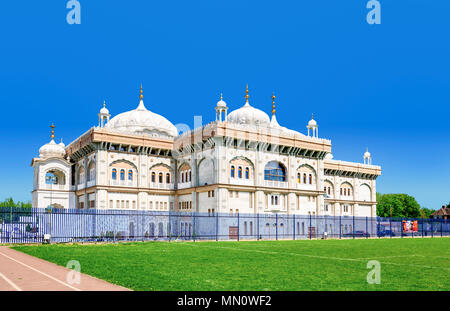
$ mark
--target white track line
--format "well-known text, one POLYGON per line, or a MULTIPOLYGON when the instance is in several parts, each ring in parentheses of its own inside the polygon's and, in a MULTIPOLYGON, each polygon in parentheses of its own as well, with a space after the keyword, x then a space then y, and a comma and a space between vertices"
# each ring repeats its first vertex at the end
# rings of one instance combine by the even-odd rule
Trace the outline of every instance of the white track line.
MULTIPOLYGON (((306 257, 324 259, 330 259, 342 261, 349 261, 366 262, 368 259, 348 258, 334 257, 314 255, 302 254, 285 252, 279 253, 281 252, 266 251, 258 250, 254 250, 239 248, 224 247, 204 246, 206 245, 201 246, 188 243, 182 243, 186 245, 201 247, 219 248, 233 250, 237 251, 241 251, 256 252, 269 254, 288 255, 292 255, 306 257)), ((391 265, 405 266, 425 268, 450 270, 450 268, 442 267, 429 266, 423 265, 406 264, 387 262, 379 262, 381 263, 391 265)), ((378 257, 374 256, 369 259, 375 259, 378 257)))
POLYGON ((0 272, 0 277, 1 277, 9 284, 17 291, 22 291, 22 289, 15 284, 5 276, 1 273, 0 272))
POLYGON ((81 290, 66 283, 53 277, 50 275, 46 274, 46 273, 32 267, 13 258, 0 252, 0 254, 11 260, 12 260, 28 268, 45 276, 59 283, 72 289, 76 291, 81 291, 81 290))

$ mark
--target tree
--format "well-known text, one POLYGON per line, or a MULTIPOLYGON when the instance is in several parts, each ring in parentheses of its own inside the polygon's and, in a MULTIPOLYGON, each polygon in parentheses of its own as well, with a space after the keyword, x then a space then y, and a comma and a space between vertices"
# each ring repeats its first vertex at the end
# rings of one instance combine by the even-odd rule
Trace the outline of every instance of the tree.
POLYGON ((377 193, 377 215, 383 217, 399 217, 418 218, 422 216, 421 209, 415 198, 406 194, 383 194, 377 193))
POLYGON ((3 202, 0 202, 0 208, 4 207, 8 207, 25 208, 31 208, 32 206, 31 202, 24 203, 24 202, 19 201, 15 202, 11 196, 10 198, 6 198, 3 202))
POLYGON ((424 207, 421 210, 421 214, 422 218, 430 218, 432 213, 436 212, 435 211, 435 210, 424 207))

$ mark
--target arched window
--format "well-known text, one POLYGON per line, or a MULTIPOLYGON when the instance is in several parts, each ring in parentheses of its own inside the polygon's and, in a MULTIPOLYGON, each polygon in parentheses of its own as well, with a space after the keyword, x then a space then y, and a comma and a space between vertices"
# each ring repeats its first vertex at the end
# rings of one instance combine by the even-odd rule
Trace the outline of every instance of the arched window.
POLYGON ((306 175, 304 172, 303 177, 303 183, 306 184, 306 175))
POLYGON ((181 182, 182 183, 184 183, 184 172, 181 172, 180 176, 181 182))
POLYGON ((158 177, 158 181, 159 183, 163 183, 163 173, 159 173, 158 177))
POLYGON ((88 181, 93 181, 95 178, 95 166, 93 162, 92 161, 89 165, 88 170, 88 181))
POLYGON ((240 165, 238 168, 238 178, 242 178, 242 168, 240 165))
POLYGON ((297 175, 297 183, 300 183, 301 181, 301 175, 299 172, 297 175))
POLYGON ((152 172, 151 175, 151 182, 153 182, 154 184, 156 177, 156 176, 155 172, 152 172))
POLYGON ((169 184, 170 184, 170 175, 168 172, 166 175, 166 183, 169 184))
POLYGON ((235 167, 233 166, 231 166, 231 175, 230 173, 232 179, 233 178, 235 177, 235 167))
POLYGON ((46 174, 45 181, 46 184, 58 184, 58 178, 54 173, 50 172, 46 174))
POLYGON ((130 170, 128 172, 128 180, 132 181, 133 179, 133 172, 134 171, 130 170))
POLYGON ((248 166, 245 170, 245 178, 248 179, 249 179, 249 170, 248 166))
POLYGON ((189 182, 191 182, 192 176, 192 174, 190 170, 189 171, 189 182))
POLYGON ((112 169, 112 179, 115 180, 117 179, 117 170, 116 169, 112 169))
POLYGON ((280 181, 285 182, 286 180, 286 171, 282 164, 278 162, 274 161, 272 161, 267 164, 266 164, 264 172, 264 178, 265 180, 276 181, 280 181))
POLYGON ((120 180, 123 180, 121 181, 125 180, 125 170, 123 169, 121 170, 120 171, 120 180))
POLYGON ((331 187, 328 187, 328 195, 332 194, 331 193, 331 187))
POLYGON ((309 184, 312 184, 312 174, 309 174, 309 184))

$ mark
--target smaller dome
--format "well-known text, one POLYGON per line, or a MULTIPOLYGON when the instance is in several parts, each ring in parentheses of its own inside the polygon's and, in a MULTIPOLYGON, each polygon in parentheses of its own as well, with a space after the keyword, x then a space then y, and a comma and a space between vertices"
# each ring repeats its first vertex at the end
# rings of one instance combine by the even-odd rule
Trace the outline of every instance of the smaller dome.
POLYGON ((333 158, 333 157, 332 153, 327 153, 327 155, 325 157, 326 160, 332 160, 333 158))
POLYGON ((102 109, 101 107, 100 114, 109 114, 109 110, 106 108, 106 104, 104 101, 103 106, 103 107, 102 109))
POLYGON ((371 154, 368 150, 368 148, 364 154, 364 157, 368 158, 366 157, 371 157, 371 154))
POLYGON ((225 101, 223 101, 223 95, 221 94, 220 101, 216 103, 218 104, 215 106, 220 107, 226 107, 227 105, 225 101))
POLYGON ((221 100, 217 103, 217 107, 226 107, 227 106, 225 101, 221 100))
POLYGON ((65 148, 65 144, 63 142, 61 138, 61 141, 58 145, 64 148, 65 148))
POLYGON ((317 123, 314 119, 312 114, 311 120, 308 122, 308 127, 316 127, 317 125, 317 123))
POLYGON ((64 157, 65 153, 65 147, 64 147, 60 144, 56 144, 53 139, 50 142, 42 146, 39 150, 39 157, 44 159, 46 158, 57 157, 61 158, 64 157))

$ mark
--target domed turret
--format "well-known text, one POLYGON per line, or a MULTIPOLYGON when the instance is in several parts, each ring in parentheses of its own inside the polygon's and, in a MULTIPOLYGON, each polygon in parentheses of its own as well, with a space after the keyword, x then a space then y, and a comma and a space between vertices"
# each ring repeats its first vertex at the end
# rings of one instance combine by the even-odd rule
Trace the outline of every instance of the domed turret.
POLYGON ((270 119, 268 115, 264 112, 258 109, 253 107, 249 104, 248 86, 247 84, 246 93, 246 102, 244 106, 238 109, 231 112, 228 116, 228 121, 232 123, 259 126, 270 126, 270 119))
POLYGON ((142 135, 143 134, 164 138, 172 138, 178 135, 178 132, 176 128, 172 123, 162 116, 147 110, 143 101, 143 91, 141 85, 140 96, 140 102, 137 108, 134 110, 122 113, 111 119, 106 127, 112 129, 123 132, 142 135))
POLYGON ((104 100, 103 107, 100 111, 98 115, 99 117, 99 127, 102 128, 109 122, 110 116, 109 110, 106 107, 106 103, 104 100))
POLYGON ((65 146, 60 144, 56 144, 54 140, 55 136, 54 135, 54 127, 55 127, 52 123, 51 128, 52 128, 51 141, 48 143, 42 146, 39 150, 39 157, 43 159, 52 158, 52 157, 63 158, 65 155, 65 146))
POLYGON ((222 122, 227 121, 227 112, 228 108, 225 101, 223 101, 223 96, 221 93, 220 100, 216 105, 215 109, 216 113, 216 121, 222 122), (222 115, 223 113, 223 117, 222 115))
POLYGON ((364 154, 363 158, 364 160, 364 164, 371 165, 372 163, 372 159, 371 154, 368 150, 368 148, 367 148, 365 153, 364 154))
POLYGON ((312 132, 312 137, 317 138, 318 138, 318 125, 314 118, 313 113, 310 121, 309 121, 307 126, 308 132, 308 136, 310 136, 310 129, 312 132))

